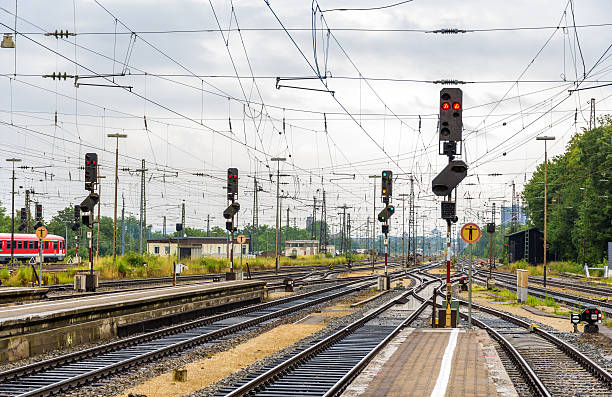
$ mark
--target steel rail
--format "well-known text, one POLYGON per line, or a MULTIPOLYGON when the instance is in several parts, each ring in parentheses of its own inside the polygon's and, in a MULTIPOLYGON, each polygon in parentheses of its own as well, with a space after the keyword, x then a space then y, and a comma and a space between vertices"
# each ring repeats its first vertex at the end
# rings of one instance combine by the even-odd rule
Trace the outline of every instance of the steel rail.
MULTIPOLYGON (((245 308, 197 320, 104 345, 69 354, 0 373, 0 386, 8 380, 13 380, 39 373, 44 374, 44 371, 56 368, 61 371, 60 365, 70 365, 88 359, 93 359, 104 354, 117 352, 116 356, 122 349, 142 343, 150 342, 200 326, 204 326, 227 318, 233 317, 312 296, 336 290, 340 287, 349 287, 344 290, 269 313, 178 342, 144 353, 137 353, 136 356, 94 369, 77 376, 73 376, 18 395, 25 396, 33 396, 48 395, 66 390, 118 372, 125 368, 184 350, 210 340, 237 332, 263 322, 309 307, 313 306, 356 291, 369 284, 374 276, 368 276, 362 280, 350 282, 335 286, 245 308)), ((397 271, 394 277, 399 277, 405 273, 397 271)))
MULTIPOLYGON (((367 323, 403 299, 412 294, 419 288, 424 288, 422 284, 383 304, 366 315, 331 335, 295 355, 271 369, 258 376, 227 394, 226 397, 234 397, 248 395, 280 378, 282 375, 308 361, 317 355, 351 335, 367 323)), ((376 354, 403 328, 415 320, 428 304, 425 303, 397 326, 382 340, 326 391, 325 396, 337 395, 344 390, 349 383, 353 380, 376 354)), ((435 279, 427 283, 435 282, 435 279)))

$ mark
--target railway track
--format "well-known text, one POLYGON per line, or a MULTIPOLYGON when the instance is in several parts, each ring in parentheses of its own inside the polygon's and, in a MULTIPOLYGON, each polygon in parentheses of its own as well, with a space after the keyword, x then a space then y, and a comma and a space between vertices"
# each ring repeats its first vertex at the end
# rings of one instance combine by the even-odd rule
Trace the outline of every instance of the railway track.
MULTIPOLYGON (((593 299, 585 297, 538 287, 529 286, 528 290, 529 295, 542 299, 551 298, 558 302, 574 308, 583 308, 586 306, 594 306, 600 309, 607 317, 612 316, 612 303, 608 303, 607 301, 593 299)), ((515 285, 509 281, 501 281, 497 280, 495 284, 511 290, 515 288, 515 285)), ((484 284, 486 281, 486 277, 482 276, 478 272, 478 274, 473 275, 474 280, 484 284)))
MULTIPOLYGON (((567 289, 607 298, 612 296, 612 287, 579 284, 575 282, 565 282, 548 278, 547 281, 547 285, 553 287, 567 289)), ((512 282, 516 280, 516 275, 497 271, 493 271, 492 274, 495 278, 501 278, 505 281, 512 282)), ((529 283, 543 285, 543 279, 539 277, 529 276, 529 283)), ((482 269, 482 272, 489 272, 485 269, 482 269)))
POLYGON ((380 350, 402 329, 414 321, 426 307, 427 303, 421 304, 408 318, 384 317, 386 312, 397 303, 403 303, 411 296, 437 280, 426 282, 421 280, 421 284, 371 311, 363 317, 291 356, 280 359, 272 366, 266 367, 259 373, 235 384, 232 387, 220 390, 217 396, 235 397, 240 396, 294 396, 298 390, 300 395, 321 396, 338 396, 380 350))
MULTIPOLYGON (((494 339, 498 341, 514 362, 531 388, 533 393, 538 396, 612 396, 612 375, 594 361, 583 354, 574 347, 551 333, 535 327, 531 333, 529 330, 530 324, 509 314, 479 305, 473 304, 472 320, 475 325, 486 330, 494 339)), ((462 317, 467 318, 466 314, 462 312, 462 317)))
MULTIPOLYGON (((0 373, 0 396, 42 396, 69 390, 121 372, 130 367, 154 360, 203 344, 221 340, 245 331, 254 326, 268 322, 297 311, 330 301, 334 299, 357 291, 366 285, 371 285, 373 277, 369 276, 357 281, 352 281, 315 291, 224 313, 128 338, 104 345, 42 361, 0 373)), ((405 273, 401 271, 391 275, 398 277, 405 273)))

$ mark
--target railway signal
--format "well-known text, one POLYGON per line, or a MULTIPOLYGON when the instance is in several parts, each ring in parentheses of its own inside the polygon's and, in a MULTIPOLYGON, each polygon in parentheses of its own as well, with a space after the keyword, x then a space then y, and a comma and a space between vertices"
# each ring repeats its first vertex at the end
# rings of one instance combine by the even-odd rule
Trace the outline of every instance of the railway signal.
POLYGON ((468 167, 466 163, 461 160, 450 160, 448 164, 432 181, 432 190, 435 195, 440 196, 448 196, 467 175, 467 171, 468 167))
POLYGON ((79 205, 75 205, 74 208, 74 222, 71 228, 72 228, 73 231, 77 231, 80 227, 81 219, 80 212, 81 214, 81 208, 79 205))
POLYGON ((233 202, 238 194, 238 168, 228 168, 227 193, 228 200, 233 202))
POLYGON ((25 229, 27 221, 27 213, 26 208, 21 208, 20 213, 21 224, 18 229, 20 230, 18 231, 22 231, 25 229))
POLYGON ((443 88, 440 92, 440 111, 439 116, 440 120, 439 135, 439 141, 462 141, 462 129, 463 125, 462 120, 462 90, 458 88, 443 88))
POLYGON ((393 215, 395 211, 395 207, 393 205, 389 204, 378 214, 378 220, 381 222, 387 222, 392 215, 393 215))
POLYGON ((383 170, 385 171, 382 171, 381 195, 384 203, 387 204, 389 203, 389 200, 392 195, 392 171, 388 170, 383 170))
POLYGON ((35 209, 35 218, 39 221, 41 221, 43 216, 43 209, 42 204, 36 204, 35 209))
POLYGON ((99 201, 99 195, 96 193, 90 193, 83 201, 80 206, 81 211, 84 212, 93 212, 95 205, 97 205, 99 201))
POLYGON ((96 153, 85 153, 85 189, 90 191, 94 191, 94 185, 97 181, 97 175, 98 157, 96 153))

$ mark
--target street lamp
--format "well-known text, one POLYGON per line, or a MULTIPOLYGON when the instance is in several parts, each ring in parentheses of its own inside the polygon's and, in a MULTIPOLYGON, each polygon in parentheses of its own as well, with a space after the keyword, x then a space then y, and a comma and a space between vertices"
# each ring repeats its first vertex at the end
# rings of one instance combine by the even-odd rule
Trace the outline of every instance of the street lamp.
POLYGON ((277 181, 276 204, 276 222, 275 245, 275 267, 277 274, 280 270, 279 255, 279 210, 280 206, 279 199, 280 174, 280 162, 286 161, 286 158, 274 157, 276 158, 271 158, 271 161, 277 161, 277 181))
POLYGON ((544 158, 545 162, 544 183, 544 251, 543 263, 544 269, 544 274, 543 285, 546 289, 547 271, 547 141, 555 140, 555 136, 537 136, 536 140, 544 141, 544 158))
POLYGON ((11 226, 11 255, 10 264, 14 264, 14 247, 15 243, 14 238, 14 221, 15 209, 14 205, 15 183, 15 162, 21 162, 21 159, 14 158, 10 158, 5 160, 12 163, 12 196, 11 226))
POLYGON ((116 262, 116 246, 117 224, 117 198, 118 190, 117 192, 118 186, 118 144, 119 138, 127 138, 127 134, 120 134, 117 133, 113 134, 107 134, 107 137, 112 138, 116 138, 116 156, 115 177, 115 181, 114 212, 113 235, 113 266, 116 262))

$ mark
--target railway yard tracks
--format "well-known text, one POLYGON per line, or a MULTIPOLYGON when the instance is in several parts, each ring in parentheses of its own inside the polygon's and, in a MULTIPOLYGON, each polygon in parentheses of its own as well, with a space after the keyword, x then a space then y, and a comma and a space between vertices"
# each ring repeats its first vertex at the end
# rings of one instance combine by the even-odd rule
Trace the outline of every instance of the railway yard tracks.
MULTIPOLYGON (((265 324, 286 315, 327 302, 339 297, 355 292, 372 283, 372 277, 365 277, 358 280, 339 283, 333 286, 314 291, 240 309, 124 339, 104 345, 68 354, 6 371, 0 373, 0 396, 42 396, 69 390, 115 374, 129 367, 148 362, 206 343, 214 343, 238 334, 258 325, 265 324)), ((405 273, 401 271, 389 275, 397 277, 405 273)))

